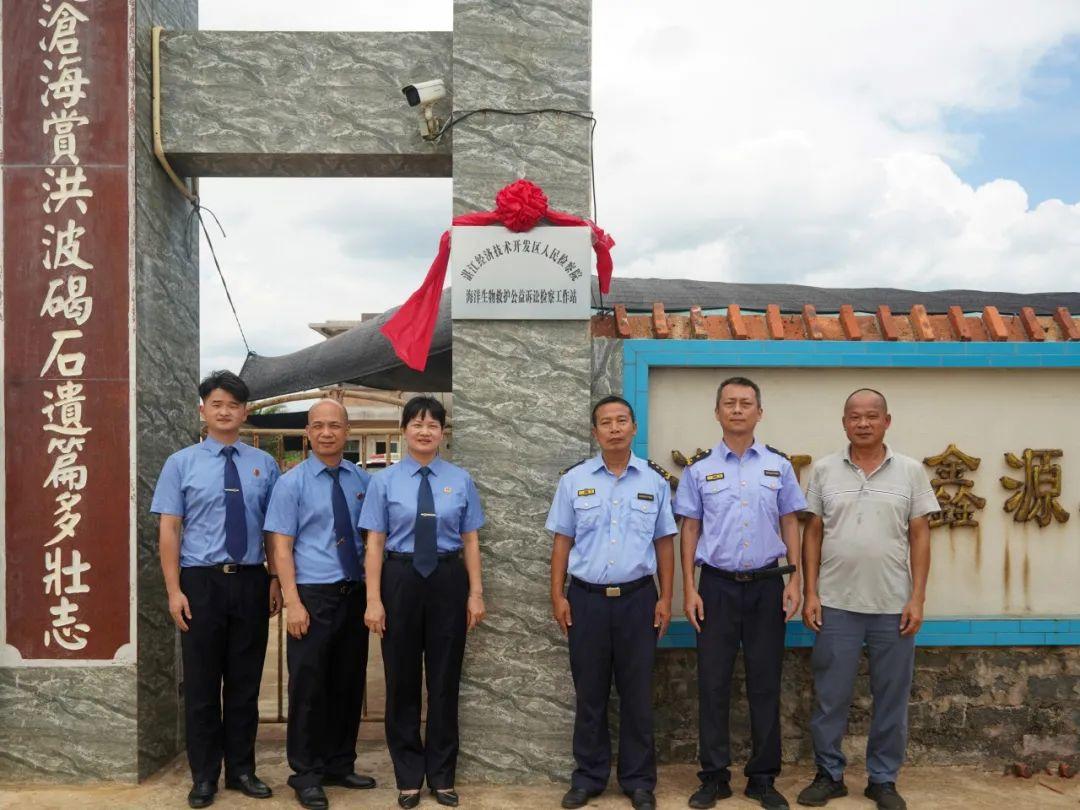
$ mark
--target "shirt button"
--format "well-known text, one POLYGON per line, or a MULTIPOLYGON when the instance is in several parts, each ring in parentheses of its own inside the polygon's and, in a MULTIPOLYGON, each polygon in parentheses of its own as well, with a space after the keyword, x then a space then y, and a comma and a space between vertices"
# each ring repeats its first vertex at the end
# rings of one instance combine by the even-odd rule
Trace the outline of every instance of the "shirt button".
POLYGON ((744 500, 740 502, 742 506, 746 506, 748 501, 744 500))
POLYGON ((613 505, 615 505, 619 504, 619 500, 617 499, 613 499, 612 502, 613 505))
POLYGON ((748 521, 744 521, 743 523, 744 527, 747 527, 749 525, 748 521))
POLYGON ((617 524, 617 519, 612 519, 612 524, 615 525, 617 524))
POLYGON ((743 549, 748 548, 749 544, 744 542, 743 545, 743 549))
POLYGON ((613 538, 610 542, 612 543, 610 544, 616 544, 617 540, 613 538))
POLYGON ((741 484, 741 486, 745 487, 747 485, 746 481, 742 481, 741 484))
POLYGON ((615 560, 611 559, 613 560, 609 560, 609 564, 611 565, 615 564, 615 560))

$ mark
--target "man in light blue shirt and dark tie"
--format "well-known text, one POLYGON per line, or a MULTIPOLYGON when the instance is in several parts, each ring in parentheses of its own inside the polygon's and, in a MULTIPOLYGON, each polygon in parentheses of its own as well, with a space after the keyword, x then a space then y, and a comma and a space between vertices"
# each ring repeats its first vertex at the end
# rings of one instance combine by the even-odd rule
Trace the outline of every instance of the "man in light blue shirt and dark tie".
POLYGON ((227 786, 254 798, 268 798, 272 791, 255 774, 254 744, 258 723, 258 697, 268 636, 268 620, 280 608, 280 589, 266 569, 262 527, 265 511, 280 470, 271 455, 238 441, 240 428, 247 416, 248 387, 236 374, 218 370, 199 383, 200 410, 206 422, 207 438, 168 457, 157 482, 150 510, 159 515, 159 550, 171 616, 181 632, 187 748, 193 783, 187 802, 193 809, 213 804, 223 759, 227 786))
POLYGON ((337 400, 321 400, 309 409, 306 432, 312 450, 309 458, 286 473, 276 487, 263 525, 270 537, 275 570, 280 577, 288 628, 289 708, 286 755, 294 774, 288 778, 302 807, 317 810, 329 806, 323 786, 332 785, 355 789, 375 788, 375 779, 355 773, 356 743, 364 697, 369 637, 363 619, 366 597, 363 576, 363 541, 356 527, 370 475, 342 457, 350 429, 347 409, 337 400))

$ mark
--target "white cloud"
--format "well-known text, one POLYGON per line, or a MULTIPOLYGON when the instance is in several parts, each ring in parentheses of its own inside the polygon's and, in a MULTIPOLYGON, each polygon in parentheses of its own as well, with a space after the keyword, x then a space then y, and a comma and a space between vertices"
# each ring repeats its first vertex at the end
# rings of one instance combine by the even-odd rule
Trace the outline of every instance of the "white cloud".
POLYGON ((598 0, 594 20, 594 105, 601 122, 597 132, 597 168, 602 224, 615 234, 617 274, 723 280, 784 281, 843 286, 977 287, 1019 290, 1076 288, 1080 206, 1051 201, 1029 210, 1025 190, 1006 178, 972 189, 949 166, 969 157, 978 140, 947 132, 944 117, 954 110, 993 111, 1017 106, 1037 62, 1080 30, 1080 5, 1054 2, 1027 3, 1021 13, 1013 3, 959 2, 943 3, 720 4, 708 10, 700 3, 677 0, 659 6, 598 0))

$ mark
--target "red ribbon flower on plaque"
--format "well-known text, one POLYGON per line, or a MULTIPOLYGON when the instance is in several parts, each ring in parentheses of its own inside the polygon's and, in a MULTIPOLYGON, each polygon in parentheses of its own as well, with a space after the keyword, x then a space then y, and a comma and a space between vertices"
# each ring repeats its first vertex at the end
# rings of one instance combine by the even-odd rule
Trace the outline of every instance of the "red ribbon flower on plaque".
MULTIPOLYGON (((605 294, 609 292, 613 266, 610 251, 616 242, 591 220, 548 208, 548 198, 540 187, 523 178, 506 186, 497 193, 495 210, 465 214, 453 218, 453 225, 482 226, 501 224, 511 231, 522 232, 530 230, 543 220, 558 226, 587 226, 591 229, 600 291, 605 294)), ((410 368, 421 372, 425 369, 438 312, 438 308, 450 256, 450 230, 442 233, 437 254, 422 284, 381 328, 381 332, 390 342, 397 356, 410 368)))

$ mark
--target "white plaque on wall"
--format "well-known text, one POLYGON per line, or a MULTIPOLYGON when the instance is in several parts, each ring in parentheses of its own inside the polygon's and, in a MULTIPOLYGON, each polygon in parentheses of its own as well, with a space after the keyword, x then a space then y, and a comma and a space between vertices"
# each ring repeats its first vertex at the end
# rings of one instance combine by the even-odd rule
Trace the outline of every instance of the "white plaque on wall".
POLYGON ((591 309, 591 233, 588 227, 540 226, 526 232, 515 233, 501 226, 459 226, 453 228, 450 259, 453 319, 588 319, 591 309))

